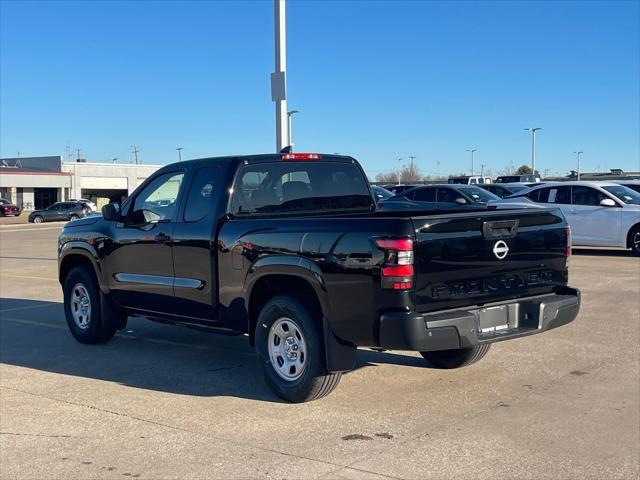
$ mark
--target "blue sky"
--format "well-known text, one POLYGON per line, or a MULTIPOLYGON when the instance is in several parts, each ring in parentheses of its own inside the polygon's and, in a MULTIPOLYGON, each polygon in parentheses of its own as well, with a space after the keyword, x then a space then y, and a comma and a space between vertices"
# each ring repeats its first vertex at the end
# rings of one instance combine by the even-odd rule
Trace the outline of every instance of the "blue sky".
MULTIPOLYGON (((288 107, 303 110, 294 119, 294 140, 298 151, 342 152, 357 156, 371 176, 395 168, 397 158, 414 155, 422 173, 444 173, 469 169, 467 147, 478 148, 477 161, 495 170, 530 162, 530 137, 523 127, 539 126, 537 167, 562 174, 575 166, 573 150, 584 150, 583 170, 611 168, 640 171, 640 13, 638 1, 550 2, 289 1, 288 6, 288 107)), ((91 161, 132 161, 131 144, 139 145, 141 159, 147 163, 167 163, 177 159, 176 146, 184 147, 183 158, 274 151, 274 106, 270 99, 269 74, 274 70, 272 1, 197 2, 14 2, 0 1, 0 156, 64 154, 67 143, 91 161)))

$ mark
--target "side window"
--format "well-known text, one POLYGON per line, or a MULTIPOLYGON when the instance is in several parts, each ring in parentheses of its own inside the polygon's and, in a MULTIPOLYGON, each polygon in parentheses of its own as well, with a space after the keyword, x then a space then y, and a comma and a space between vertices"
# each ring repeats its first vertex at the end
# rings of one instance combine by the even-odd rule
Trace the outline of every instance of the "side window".
POLYGON ((580 186, 572 186, 572 203, 575 205, 596 206, 600 205, 601 200, 607 198, 604 194, 590 187, 580 186))
POLYGON ((435 188, 423 188, 418 190, 414 194, 414 200, 419 201, 431 202, 435 202, 435 188))
POLYGON ((184 175, 183 173, 168 173, 155 179, 143 190, 135 198, 131 215, 133 223, 145 223, 165 221, 170 221, 173 217, 175 210, 177 198, 184 175))
POLYGON ((535 202, 543 202, 542 198, 546 199, 547 197, 548 199, 548 189, 544 188, 546 189, 537 189, 530 192, 526 195, 526 197, 535 202))
POLYGON ((190 188, 186 203, 184 214, 184 222, 196 222, 206 218, 209 214, 215 210, 216 204, 221 194, 218 187, 220 180, 220 168, 216 166, 212 166, 199 169, 196 173, 190 188))
POLYGON ((567 186, 555 186, 544 189, 547 194, 546 198, 543 198, 544 193, 541 193, 540 199, 539 201, 544 203, 565 204, 571 204, 571 187, 567 186))
POLYGON ((455 191, 451 189, 445 188, 437 188, 437 202, 450 203, 455 203, 456 198, 462 195, 457 195, 455 191))

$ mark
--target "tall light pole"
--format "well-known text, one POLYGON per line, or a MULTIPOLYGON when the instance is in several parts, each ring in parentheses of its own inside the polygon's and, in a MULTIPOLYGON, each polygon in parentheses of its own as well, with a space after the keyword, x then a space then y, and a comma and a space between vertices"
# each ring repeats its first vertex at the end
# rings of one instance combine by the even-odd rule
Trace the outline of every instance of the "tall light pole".
POLYGON ((275 103, 276 117, 276 149, 278 153, 285 147, 290 145, 287 129, 287 118, 286 114, 287 110, 286 93, 286 17, 285 13, 286 5, 285 0, 274 0, 274 19, 275 53, 275 71, 271 75, 271 91, 272 99, 275 103))
POLYGON ((536 135, 535 135, 538 130, 542 130, 542 128, 540 127, 531 127, 523 129, 530 131, 532 135, 532 157, 531 161, 532 167, 532 174, 536 175, 535 174, 536 170, 535 166, 536 162, 536 135))
POLYGON ((398 172, 397 174, 398 178, 398 185, 402 184, 401 183, 401 164, 402 158, 399 158, 397 159, 398 163, 398 172))
POLYGON ((574 151, 576 152, 572 152, 577 155, 577 181, 580 181, 581 165, 581 157, 583 153, 583 151, 574 151))
POLYGON ((486 166, 485 164, 481 164, 481 171, 480 176, 483 177, 484 175, 484 167, 486 166))
POLYGON ((471 156, 471 174, 473 177, 474 173, 474 168, 475 156, 475 152, 478 150, 476 149, 468 149, 465 151, 470 152, 471 156))
POLYGON ((179 161, 182 161, 181 154, 182 149, 183 151, 183 147, 177 147, 176 149, 178 153, 178 157, 179 161))
POLYGON ((293 109, 291 110, 286 112, 287 116, 288 128, 288 134, 289 144, 292 148, 293 147, 292 132, 292 122, 291 117, 295 114, 300 112, 299 110, 293 109))

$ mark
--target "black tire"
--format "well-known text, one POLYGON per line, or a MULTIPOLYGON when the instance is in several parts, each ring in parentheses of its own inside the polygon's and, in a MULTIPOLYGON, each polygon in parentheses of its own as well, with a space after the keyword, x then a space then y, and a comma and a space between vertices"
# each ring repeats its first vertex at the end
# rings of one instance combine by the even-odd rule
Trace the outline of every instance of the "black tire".
MULTIPOLYGON (((258 363, 265 382, 276 395, 289 402, 298 403, 319 399, 334 390, 340 381, 341 373, 330 373, 326 372, 322 332, 318 322, 313 319, 307 308, 298 300, 288 296, 278 296, 267 302, 261 310, 256 326, 255 339, 258 363), (305 359, 299 373, 294 370, 293 375, 301 375, 291 380, 282 377, 283 373, 278 373, 271 358, 273 350, 277 349, 275 342, 271 342, 272 328, 276 322, 281 323, 284 319, 284 325, 289 325, 290 331, 299 334, 300 343, 295 345, 300 347, 300 358, 305 359)), ((279 371, 283 372, 286 367, 281 366, 279 371)))
POLYGON ((489 351, 491 344, 481 344, 473 347, 457 349, 428 352, 420 352, 423 357, 434 366, 441 369, 453 369, 467 366, 477 362, 483 358, 489 351))
POLYGON ((640 225, 638 225, 633 228, 629 234, 629 246, 631 249, 633 254, 640 257, 640 225))
POLYGON ((44 218, 42 217, 43 216, 37 215, 33 217, 33 223, 42 223, 44 222, 44 218))
POLYGON ((94 274, 87 266, 79 266, 72 269, 65 279, 63 288, 64 298, 64 310, 68 326, 73 336, 81 343, 90 344, 104 343, 112 338, 116 332, 116 328, 112 326, 106 328, 103 324, 100 294, 94 274), (81 311, 74 300, 80 298, 82 304, 86 297, 89 307, 84 315, 80 313, 80 321, 75 318, 73 311, 81 311), (83 327, 82 322, 87 324, 83 327))

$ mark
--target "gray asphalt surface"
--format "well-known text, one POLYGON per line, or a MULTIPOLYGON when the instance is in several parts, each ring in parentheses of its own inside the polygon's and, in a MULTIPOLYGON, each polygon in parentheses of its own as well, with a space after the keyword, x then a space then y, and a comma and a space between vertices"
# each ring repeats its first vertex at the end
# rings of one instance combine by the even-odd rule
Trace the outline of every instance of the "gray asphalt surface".
POLYGON ((262 384, 246 337, 227 338, 136 319, 107 345, 89 346, 79 344, 67 332, 56 275, 56 240, 60 224, 0 226, 0 477, 29 479, 320 478, 361 479, 392 478, 422 479, 475 478, 637 478, 640 474, 640 260, 623 251, 580 250, 572 259, 571 283, 583 290, 583 311, 573 324, 541 335, 497 344, 480 364, 456 371, 432 370, 416 353, 359 351, 357 370, 345 375, 335 392, 320 401, 299 405, 283 404, 262 384))

